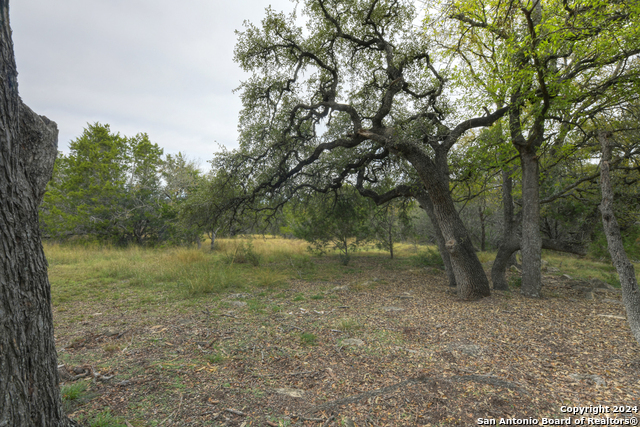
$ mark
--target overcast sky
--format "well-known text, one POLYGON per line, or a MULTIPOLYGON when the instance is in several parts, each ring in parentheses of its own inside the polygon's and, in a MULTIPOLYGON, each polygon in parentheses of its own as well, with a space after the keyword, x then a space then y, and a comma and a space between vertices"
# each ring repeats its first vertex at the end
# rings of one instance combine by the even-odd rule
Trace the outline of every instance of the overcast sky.
POLYGON ((275 10, 292 11, 295 4, 288 0, 246 0, 238 1, 186 0, 178 3, 172 0, 13 0, 9 6, 21 98, 35 111, 57 122, 59 130, 59 149, 68 153, 68 142, 80 135, 87 123, 101 122, 111 124, 111 129, 129 137, 144 131, 168 153, 182 152, 195 159, 209 160, 220 143, 230 149, 237 146, 237 119, 240 108, 239 94, 231 93, 246 76, 233 61, 233 51, 236 39, 234 31, 242 29, 244 19, 258 24, 264 15, 264 10, 270 3, 275 10))

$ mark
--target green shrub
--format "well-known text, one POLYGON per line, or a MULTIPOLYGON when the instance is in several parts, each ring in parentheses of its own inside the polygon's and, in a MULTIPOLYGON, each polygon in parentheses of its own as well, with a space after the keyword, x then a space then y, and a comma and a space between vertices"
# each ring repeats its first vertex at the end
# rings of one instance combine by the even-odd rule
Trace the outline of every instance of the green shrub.
POLYGON ((316 345, 317 341, 317 337, 314 334, 310 333, 303 332, 300 336, 302 346, 303 345, 311 346, 316 345))
POLYGON ((113 417, 108 410, 100 413, 96 415, 93 419, 89 421, 89 427, 127 427, 125 423, 118 417, 113 417))
POLYGON ((440 254, 439 251, 429 248, 425 251, 420 252, 412 258, 415 264, 419 266, 430 267, 444 268, 444 263, 440 254))
POLYGON ((85 393, 87 388, 86 382, 83 381, 70 384, 66 384, 61 387, 61 396, 63 401, 73 401, 81 399, 85 393))
POLYGON ((508 282, 510 287, 515 288, 520 288, 522 283, 522 277, 518 276, 512 276, 509 280, 508 282))

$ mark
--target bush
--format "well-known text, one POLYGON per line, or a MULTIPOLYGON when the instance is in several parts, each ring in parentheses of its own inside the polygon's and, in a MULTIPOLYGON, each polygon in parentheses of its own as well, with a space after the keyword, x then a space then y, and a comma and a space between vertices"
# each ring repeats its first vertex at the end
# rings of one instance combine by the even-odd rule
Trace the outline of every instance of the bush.
POLYGON ((234 263, 240 264, 244 263, 248 263, 256 267, 260 266, 261 262, 261 256, 255 249, 251 240, 246 241, 248 242, 240 242, 232 252, 226 254, 226 257, 229 264, 234 263))
POLYGON ((414 262, 419 266, 430 267, 444 268, 444 263, 440 254, 438 251, 430 248, 426 249, 428 250, 419 253, 413 257, 414 262))

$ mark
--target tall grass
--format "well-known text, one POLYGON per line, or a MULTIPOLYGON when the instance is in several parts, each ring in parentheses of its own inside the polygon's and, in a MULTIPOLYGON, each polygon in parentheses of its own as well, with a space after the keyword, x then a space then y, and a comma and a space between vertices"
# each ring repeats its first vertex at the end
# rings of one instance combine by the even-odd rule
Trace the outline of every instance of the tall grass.
MULTIPOLYGON (((44 248, 50 265, 49 272, 54 304, 69 301, 81 301, 107 298, 120 299, 136 293, 145 302, 161 301, 167 298, 183 298, 233 289, 241 290, 259 287, 273 287, 285 283, 287 279, 328 280, 346 273, 339 263, 325 262, 319 263, 308 254, 306 241, 258 236, 246 236, 236 238, 217 240, 215 250, 211 252, 207 244, 200 250, 193 248, 143 248, 137 247, 119 248, 107 246, 45 244, 44 248)), ((549 274, 568 274, 576 278, 587 279, 593 276, 618 286, 617 274, 610 263, 545 252, 544 257, 548 262, 549 274)), ((434 248, 400 243, 396 248, 397 260, 386 260, 377 264, 393 269, 441 262, 434 248)), ((383 257, 385 252, 374 249, 369 249, 358 254, 358 257, 383 257)), ((478 254, 482 262, 492 260, 495 254, 484 252, 478 254)))
POLYGON ((78 246, 47 243, 43 246, 50 266, 49 271, 55 302, 57 297, 63 300, 86 298, 88 291, 104 286, 151 288, 167 293, 193 295, 218 292, 228 289, 242 289, 248 286, 271 287, 283 282, 292 275, 290 269, 267 266, 256 268, 262 259, 267 263, 280 263, 286 266, 292 256, 299 257, 302 251, 299 244, 287 245, 285 239, 220 239, 218 249, 212 252, 190 248, 168 248, 160 249, 135 247, 121 248, 106 246, 78 246))

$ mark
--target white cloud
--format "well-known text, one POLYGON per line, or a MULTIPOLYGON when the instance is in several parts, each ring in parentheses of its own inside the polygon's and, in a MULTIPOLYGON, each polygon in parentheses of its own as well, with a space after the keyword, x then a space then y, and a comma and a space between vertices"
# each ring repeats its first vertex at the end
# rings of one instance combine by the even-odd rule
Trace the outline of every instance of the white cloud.
MULTIPOLYGON (((144 131, 167 152, 183 151, 192 157, 208 160, 221 143, 230 148, 236 146, 237 130, 237 116, 241 106, 238 94, 231 93, 246 76, 233 61, 233 50, 236 38, 233 30, 241 30, 244 19, 258 23, 264 14, 265 3, 258 0, 232 1, 189 0, 178 3, 166 0, 22 0, 12 2, 10 10, 21 97, 33 110, 57 122, 60 130, 59 148, 66 152, 68 142, 80 135, 87 122, 109 123, 112 129, 128 136, 144 131)), ((291 11, 295 5, 287 0, 279 0, 272 3, 274 9, 291 11)))

